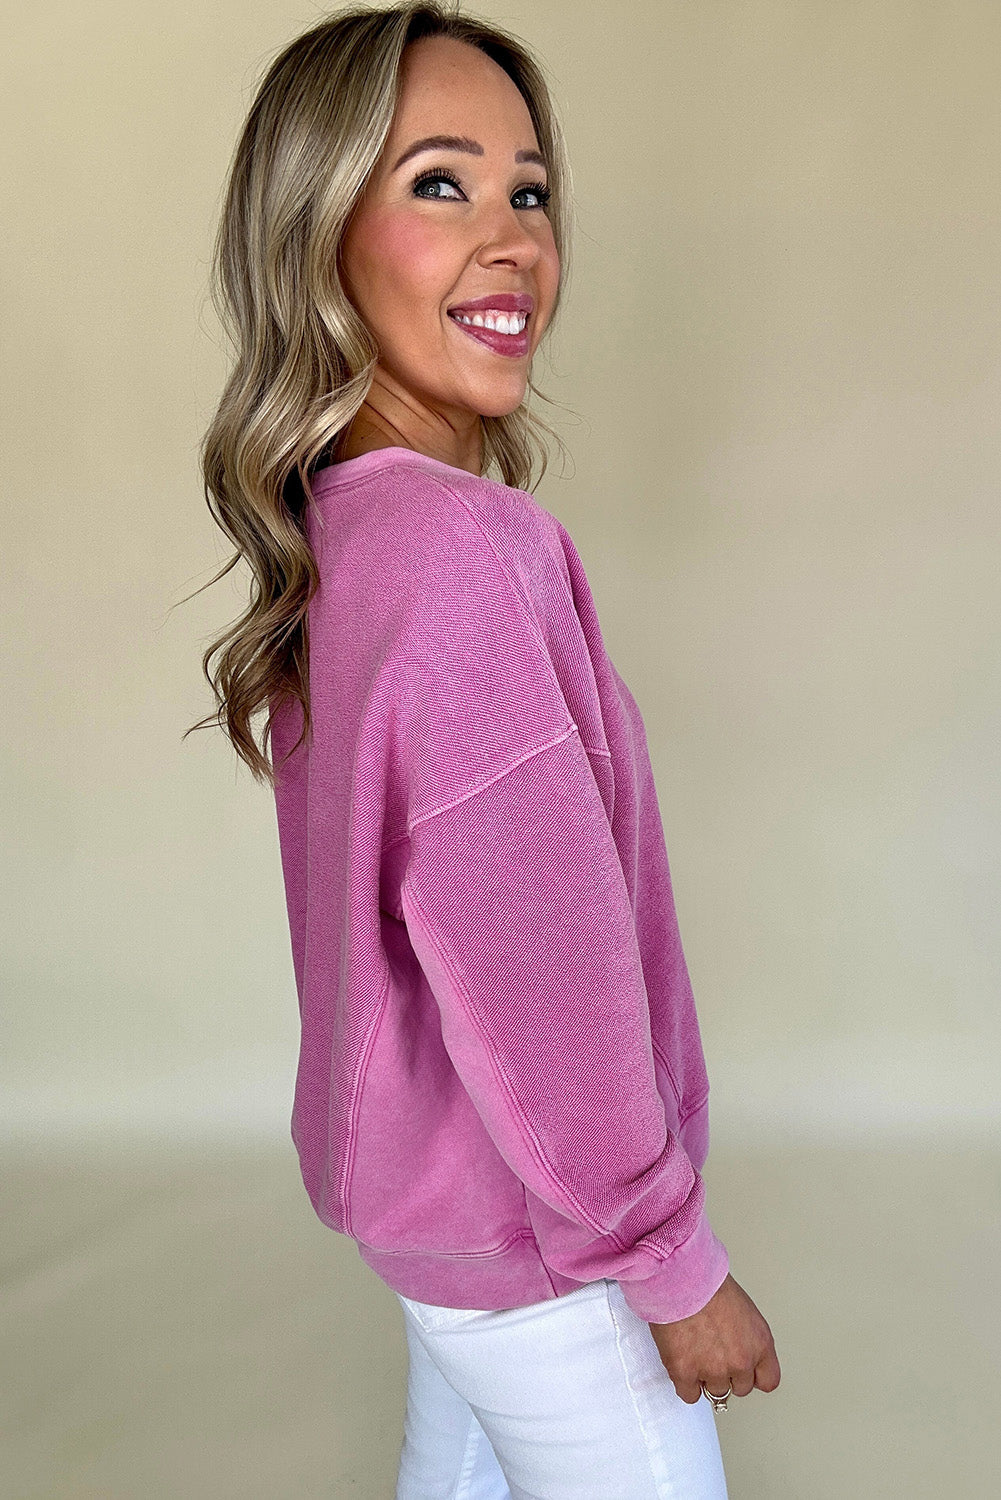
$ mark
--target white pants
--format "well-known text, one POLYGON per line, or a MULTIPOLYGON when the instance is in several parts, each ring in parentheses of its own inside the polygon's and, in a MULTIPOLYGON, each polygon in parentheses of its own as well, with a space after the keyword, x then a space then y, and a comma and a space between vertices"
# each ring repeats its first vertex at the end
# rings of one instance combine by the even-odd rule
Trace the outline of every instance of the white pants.
POLYGON ((565 1295, 529 1306, 495 1311, 444 1308, 399 1296, 410 1355, 404 1437, 395 1500, 726 1500, 727 1491, 716 1428, 717 1419, 705 1397, 693 1405, 680 1400, 663 1365, 648 1324, 627 1306, 619 1282, 602 1278, 565 1295))

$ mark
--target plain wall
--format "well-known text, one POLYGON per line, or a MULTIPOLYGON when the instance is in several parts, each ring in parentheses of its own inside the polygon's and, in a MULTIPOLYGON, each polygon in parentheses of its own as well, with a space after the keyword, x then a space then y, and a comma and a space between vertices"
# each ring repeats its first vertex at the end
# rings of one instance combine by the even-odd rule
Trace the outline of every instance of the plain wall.
MULTIPOLYGON (((614 4, 519 3, 471 6, 525 37, 549 68, 568 137, 578 194, 575 268, 560 328, 533 370, 574 461, 562 477, 557 453, 536 497, 568 526, 586 563, 608 647, 644 712, 712 1085, 713 1151, 903 1146, 960 1152, 997 1142, 1001 677, 999 610, 999 166, 1001 11, 991 0, 614 4)), ((0 114, 5 165, 3 437, 5 506, 4 979, 2 1129, 8 1140, 220 1135, 286 1140, 299 1036, 273 804, 215 730, 180 738, 212 705, 199 656, 240 609, 243 585, 234 576, 180 605, 230 555, 202 496, 196 449, 222 387, 228 357, 207 293, 208 262, 230 153, 261 73, 277 50, 324 11, 284 0, 24 7, 9 19, 0 114)))

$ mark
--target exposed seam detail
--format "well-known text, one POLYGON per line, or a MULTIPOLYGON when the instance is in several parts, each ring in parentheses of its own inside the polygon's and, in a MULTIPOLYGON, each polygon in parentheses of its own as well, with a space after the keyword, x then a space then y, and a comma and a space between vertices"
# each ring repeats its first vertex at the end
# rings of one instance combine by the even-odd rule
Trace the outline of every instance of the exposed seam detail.
MULTIPOLYGON (((381 846, 381 853, 385 854, 400 844, 410 839, 414 828, 481 792, 498 781, 527 760, 561 742, 576 731, 579 738, 579 727, 572 722, 562 733, 543 744, 530 749, 486 781, 460 794, 451 801, 418 816, 406 830, 394 836, 381 846)), ((587 747, 581 741, 582 749, 590 756, 600 756, 611 760, 611 753, 608 749, 587 747)))
POLYGON ((666 1052, 656 1039, 651 1036, 652 1048, 656 1056, 660 1061, 669 1078, 678 1108, 679 1114, 679 1129, 687 1119, 704 1107, 709 1096, 708 1088, 693 1102, 686 1106, 683 1101, 683 1091, 680 1086, 670 1060, 666 1052))
POLYGON ((420 824, 432 819, 480 793, 505 777, 514 769, 528 760, 562 742, 578 731, 575 723, 571 723, 568 727, 547 741, 526 751, 498 772, 483 782, 413 820, 408 831, 409 834, 420 824))
POLYGON ((689 1107, 681 1111, 679 1119, 679 1128, 690 1118, 704 1108, 709 1098, 709 1089, 698 1100, 689 1107))
POLYGON ((414 1256, 419 1255, 445 1259, 449 1261, 486 1259, 505 1254, 520 1240, 527 1238, 535 1240, 535 1236, 531 1228, 527 1227, 515 1231, 499 1244, 482 1251, 447 1251, 420 1247, 396 1248, 382 1248, 367 1241, 363 1241, 367 1248, 378 1255, 414 1256))
MULTIPOLYGON (((699 1231, 700 1223, 697 1222, 696 1227, 686 1239, 674 1245, 665 1252, 661 1247, 650 1243, 651 1236, 659 1232, 655 1229, 635 1242, 634 1249, 641 1249, 650 1253, 658 1261, 658 1269, 662 1268, 676 1252, 681 1250, 693 1240, 699 1231)), ((686 1204, 697 1190, 702 1179, 698 1170, 693 1167, 693 1186, 685 1200, 686 1204)), ((700 1222, 705 1212, 705 1201, 704 1196, 700 1216, 700 1222)))
POLYGON ((383 855, 398 844, 407 841, 410 837, 410 830, 406 828, 403 832, 393 837, 381 846, 381 851, 383 855))
POLYGON ((361 1088, 380 1024, 386 1012, 390 985, 390 976, 387 972, 379 1002, 366 1030, 358 1062, 352 1082, 348 1114, 347 1149, 341 1173, 341 1195, 345 1232, 350 1235, 354 1232, 348 1196, 351 1175, 352 1175, 358 1136, 357 1115, 360 1108, 361 1088))
POLYGON ((586 1226, 610 1241, 614 1248, 622 1252, 632 1248, 622 1241, 613 1229, 606 1228, 583 1207, 560 1179, 549 1162, 535 1133, 525 1115, 497 1054, 493 1043, 478 1013, 474 1002, 453 967, 425 913, 416 898, 412 889, 404 880, 402 890, 407 893, 414 911, 420 918, 426 935, 443 966, 447 970, 483 1044, 487 1056, 503 1093, 509 1101, 516 1119, 520 1120, 525 1138, 530 1145, 538 1163, 555 1189, 572 1207, 586 1226))
MULTIPOLYGON (((418 465, 419 471, 458 504, 476 527, 490 549, 521 614, 525 617, 540 652, 542 663, 559 695, 563 696, 551 657, 535 617, 516 586, 509 569, 494 541, 474 507, 441 475, 418 465)), ((529 751, 496 777, 465 793, 446 806, 455 806, 465 798, 474 795, 526 759, 560 741, 578 727, 573 722, 567 730, 546 744, 529 751)), ((360 486, 395 466, 390 462, 348 481, 340 481, 332 488, 360 486)), ((417 824, 435 816, 447 808, 441 807, 416 818, 408 828, 406 837, 417 824)), ((583 747, 588 755, 598 755, 611 759, 611 751, 604 747, 583 747)), ((545 511, 528 492, 518 491, 524 494, 535 508, 545 511)), ((391 847, 406 835, 401 834, 391 839, 384 849, 391 847)), ((327 487, 321 485, 321 495, 327 487)))
POLYGON ((652 1049, 660 1061, 669 1078, 679 1110, 681 1106, 682 1093, 669 1058, 655 1038, 651 1037, 652 1049))

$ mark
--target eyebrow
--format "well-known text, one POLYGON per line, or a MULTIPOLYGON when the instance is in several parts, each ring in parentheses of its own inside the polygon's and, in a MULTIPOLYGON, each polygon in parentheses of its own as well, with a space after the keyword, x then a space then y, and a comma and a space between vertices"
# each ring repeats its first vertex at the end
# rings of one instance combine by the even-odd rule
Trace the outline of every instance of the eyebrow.
MULTIPOLYGON (((403 164, 419 153, 430 150, 445 150, 458 151, 481 156, 485 154, 482 145, 467 137, 439 135, 422 138, 412 143, 400 156, 391 170, 394 174, 403 164)), ((516 152, 514 158, 517 163, 528 162, 535 163, 545 168, 547 164, 541 152, 535 149, 524 149, 516 152)))

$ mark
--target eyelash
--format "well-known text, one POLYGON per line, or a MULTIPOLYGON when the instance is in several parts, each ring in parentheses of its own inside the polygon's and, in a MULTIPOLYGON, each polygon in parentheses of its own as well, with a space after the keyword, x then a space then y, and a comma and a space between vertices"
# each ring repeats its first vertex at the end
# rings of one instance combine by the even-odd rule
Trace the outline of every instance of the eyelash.
MULTIPOLYGON (((461 191, 461 186, 453 174, 447 169, 432 169, 424 172, 414 179, 413 186, 415 193, 419 186, 425 182, 435 180, 445 180, 461 191)), ((553 190, 541 183, 529 183, 518 189, 519 193, 529 191, 535 193, 540 200, 538 205, 532 205, 544 210, 549 206, 553 190)))

